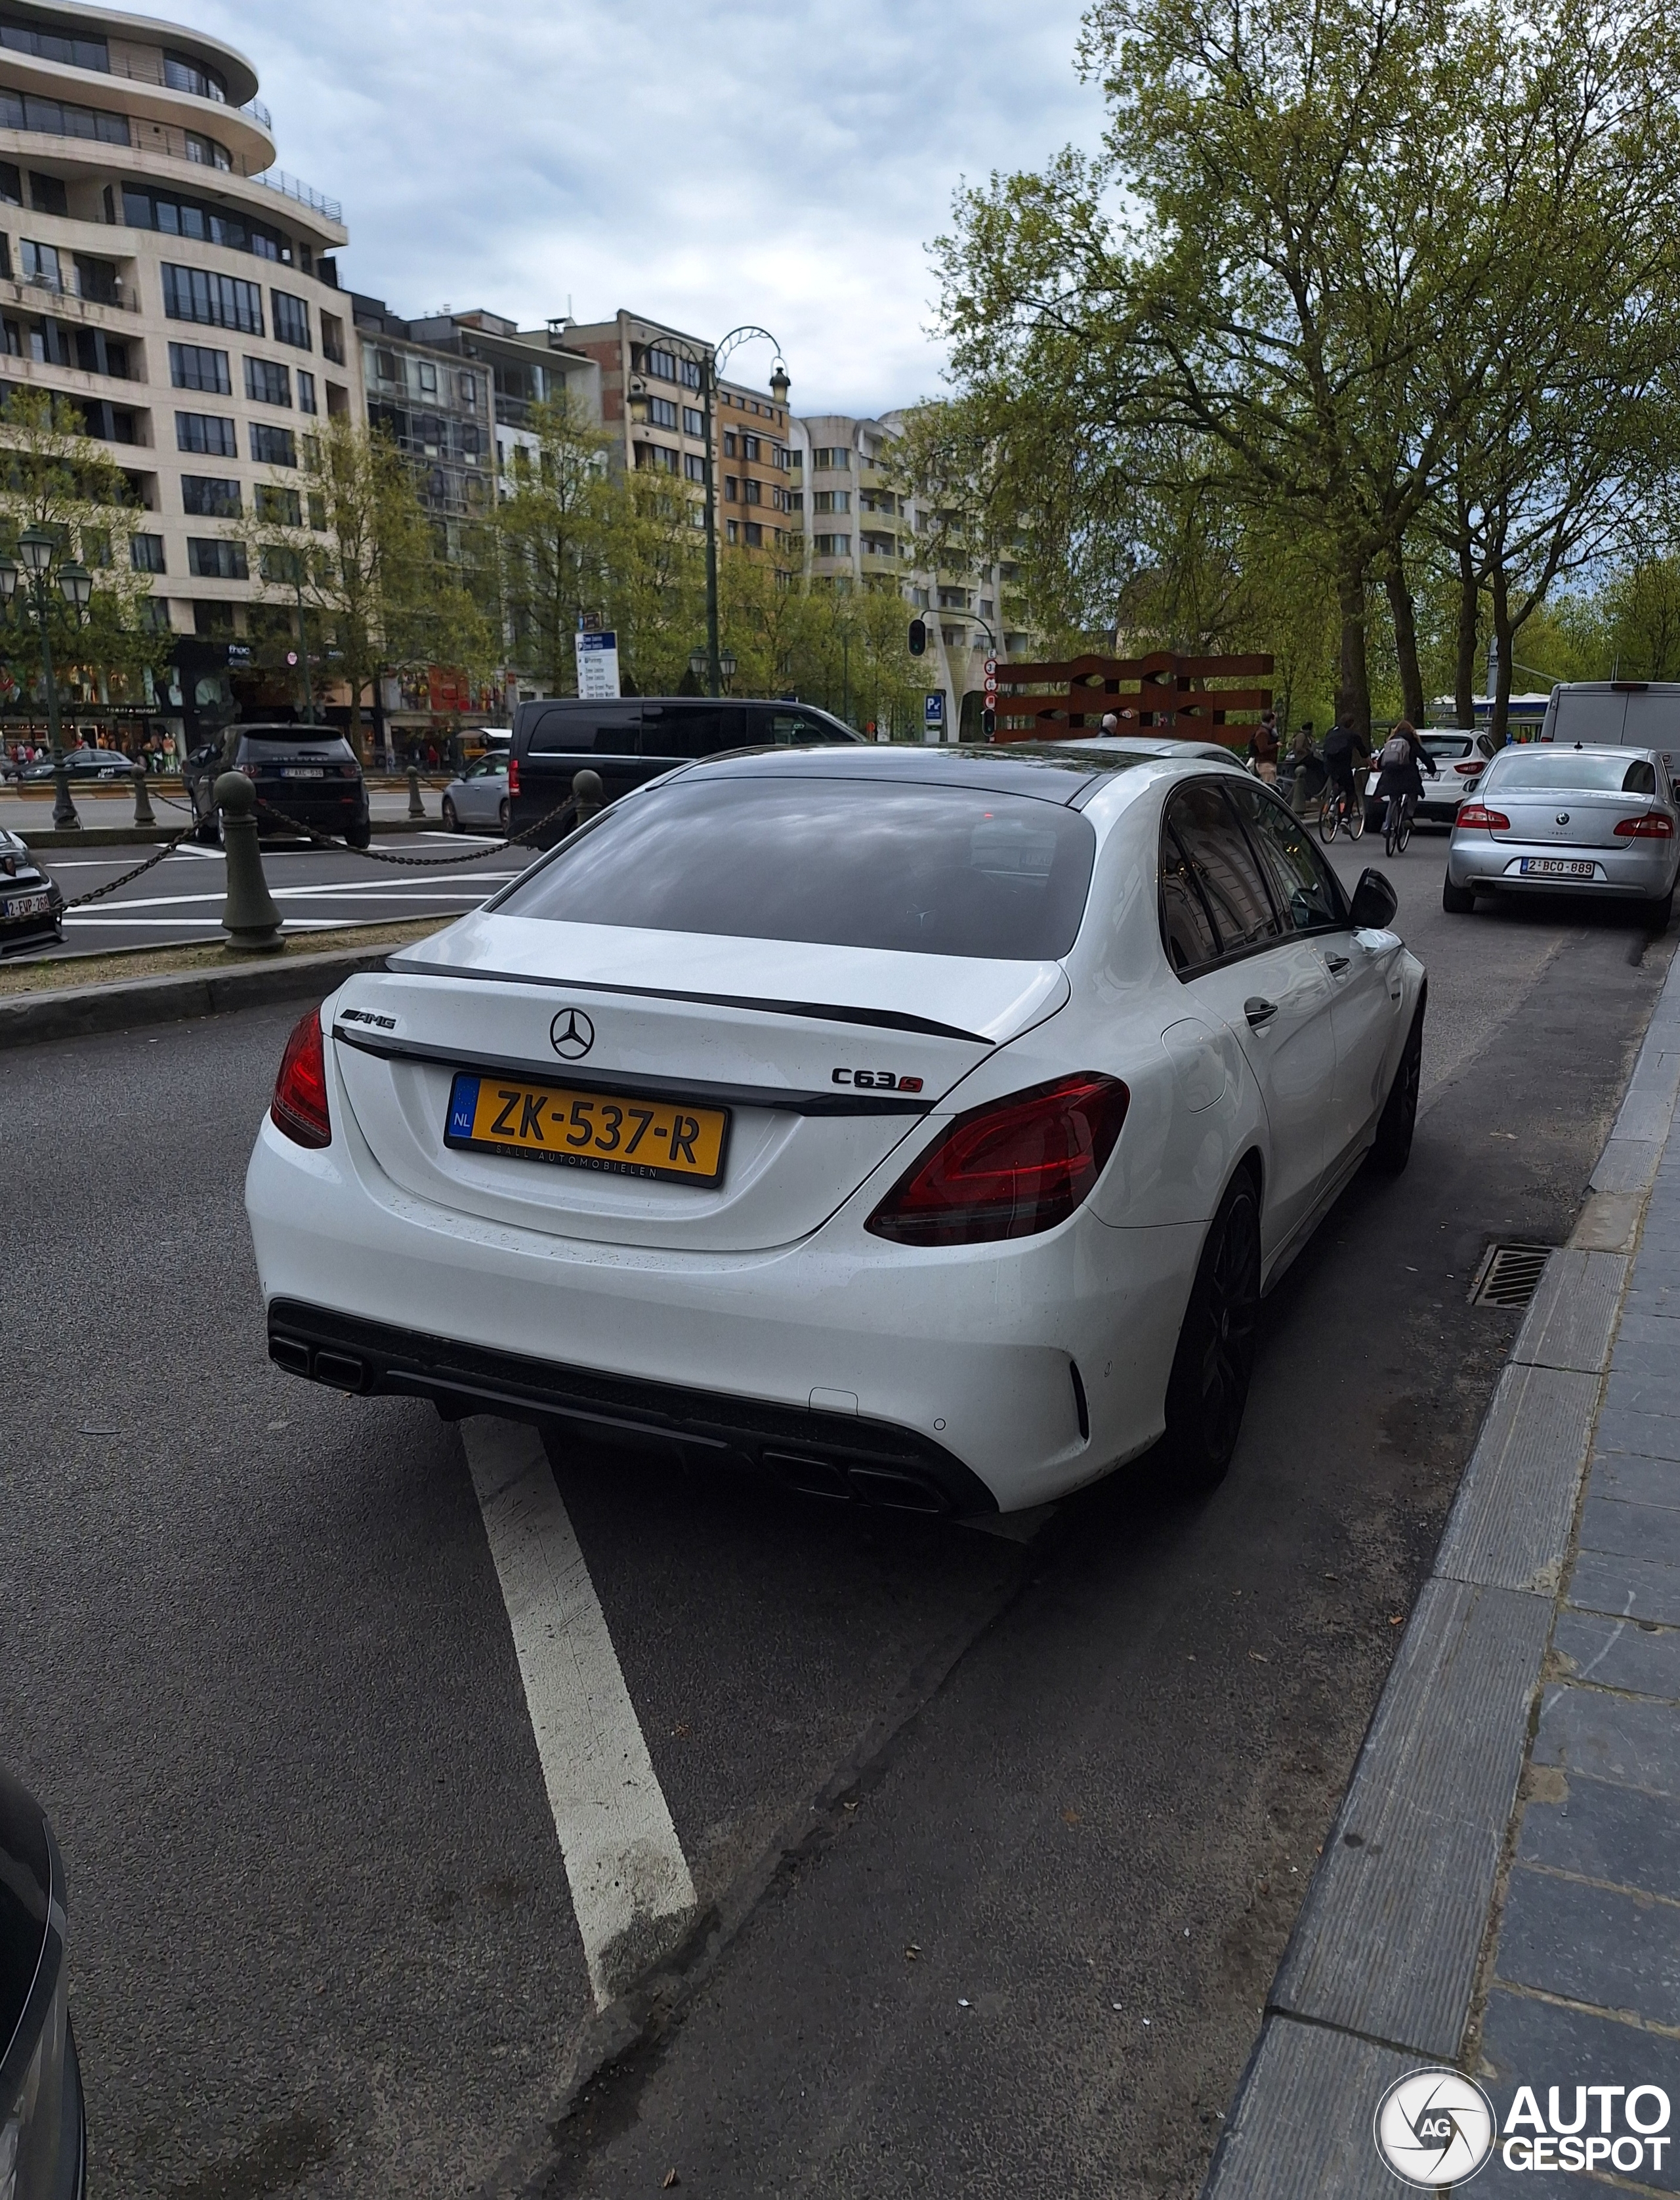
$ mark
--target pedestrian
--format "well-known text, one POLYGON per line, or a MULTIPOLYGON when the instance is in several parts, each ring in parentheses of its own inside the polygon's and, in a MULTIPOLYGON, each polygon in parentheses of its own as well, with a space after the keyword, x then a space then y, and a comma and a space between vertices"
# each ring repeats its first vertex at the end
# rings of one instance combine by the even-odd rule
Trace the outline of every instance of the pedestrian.
POLYGON ((1314 742, 1312 722, 1303 722, 1292 739, 1289 752, 1291 771, 1290 798, 1291 811, 1298 818, 1304 817, 1311 803, 1323 790, 1326 775, 1314 742))
POLYGON ((1263 713, 1250 740, 1249 752, 1258 776, 1269 784, 1275 784, 1278 777, 1279 749, 1275 712, 1269 710, 1263 713))

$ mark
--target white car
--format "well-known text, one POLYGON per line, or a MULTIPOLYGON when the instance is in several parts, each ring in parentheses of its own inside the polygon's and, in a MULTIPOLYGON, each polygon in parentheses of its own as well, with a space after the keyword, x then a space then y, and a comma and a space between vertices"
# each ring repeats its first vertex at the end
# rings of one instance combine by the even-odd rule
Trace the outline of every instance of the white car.
POLYGON ((1425 977, 1392 929, 1393 890, 1367 871, 1350 905, 1320 852, 1269 789, 1217 760, 920 746, 745 752, 685 766, 606 809, 477 913, 346 984, 294 1031, 248 1173, 247 1202, 275 1362, 345 1391, 430 1397, 448 1418, 480 1411, 656 1435, 823 1495, 965 1514, 1034 1506, 1169 1439, 1165 1456, 1181 1487, 1216 1483, 1234 1450, 1252 1366, 1257 1304, 1365 1156, 1403 1167, 1417 1102, 1425 977))

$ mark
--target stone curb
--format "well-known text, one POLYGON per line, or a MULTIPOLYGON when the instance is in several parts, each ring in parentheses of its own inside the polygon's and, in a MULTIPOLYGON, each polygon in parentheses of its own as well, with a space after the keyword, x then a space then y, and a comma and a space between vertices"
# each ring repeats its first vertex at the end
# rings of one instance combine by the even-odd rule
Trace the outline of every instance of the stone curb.
POLYGON ((1385 2086, 1419 2064, 1453 2064, 1463 2042, 1581 1486, 1639 1227, 1680 1090, 1680 957, 1671 965, 1569 1246, 1552 1254, 1486 1415, 1431 1569, 1412 1614, 1266 2005, 1263 2023, 1203 2187, 1203 2200, 1391 2200, 1397 2187, 1371 2141, 1371 2121, 1385 2086))
POLYGON ((384 945, 273 958, 179 974, 167 974, 0 999, 0 1050, 53 1039, 83 1037, 197 1017, 296 998, 323 998, 347 977, 360 971, 380 969, 401 943, 387 942, 384 945))

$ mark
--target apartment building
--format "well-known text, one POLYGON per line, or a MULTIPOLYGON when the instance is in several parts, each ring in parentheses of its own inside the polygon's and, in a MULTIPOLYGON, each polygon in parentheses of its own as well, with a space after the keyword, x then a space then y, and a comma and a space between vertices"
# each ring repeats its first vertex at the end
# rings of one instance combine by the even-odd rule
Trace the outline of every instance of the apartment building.
MULTIPOLYGON (((90 6, 36 1, 0 26, 0 382, 48 390, 75 403, 89 434, 109 445, 149 518, 133 543, 136 566, 154 577, 150 614, 158 626, 223 646, 245 635, 256 588, 227 527, 298 459, 300 438, 320 415, 363 412, 361 377, 348 360, 348 301, 338 288, 335 254, 348 242, 338 203, 276 169, 273 130, 252 63, 234 48, 194 29, 90 6)), ((202 666, 227 664, 225 647, 182 654, 189 689, 202 666)))
POLYGON ((945 734, 976 734, 986 659, 995 639, 1004 655, 1023 654, 1029 638, 1010 623, 1011 605, 1004 594, 1014 569, 996 563, 940 570, 928 562, 934 534, 948 532, 940 513, 917 502, 894 477, 892 446, 904 433, 904 415, 896 411, 874 419, 831 415, 800 417, 789 426, 791 523, 800 529, 801 570, 812 583, 847 588, 889 588, 904 597, 909 616, 923 614, 928 638, 925 663, 928 690, 945 694, 945 734))
POLYGON ((769 395, 734 381, 720 382, 717 390, 717 439, 720 529, 723 542, 763 556, 780 574, 791 578, 799 570, 792 514, 786 380, 776 377, 769 395))
MULTIPOLYGON (((702 527, 705 448, 702 365, 712 354, 705 342, 621 309, 612 321, 582 325, 567 319, 550 325, 559 340, 598 365, 601 423, 614 438, 616 461, 627 468, 662 474, 684 484, 694 501, 695 524, 702 527)), ((721 380, 717 389, 712 453, 717 474, 719 542, 752 551, 789 574, 797 570, 787 515, 788 416, 784 377, 764 389, 732 380, 721 380)))

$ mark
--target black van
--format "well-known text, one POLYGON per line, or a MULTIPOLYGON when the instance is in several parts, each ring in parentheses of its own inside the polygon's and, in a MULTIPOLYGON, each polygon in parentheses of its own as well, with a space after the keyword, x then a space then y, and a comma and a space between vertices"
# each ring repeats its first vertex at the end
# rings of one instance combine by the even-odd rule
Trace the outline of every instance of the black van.
MULTIPOLYGON (((756 699, 736 700, 670 696, 595 701, 567 699, 536 700, 519 705, 513 723, 509 775, 512 834, 520 834, 569 799, 573 775, 587 764, 600 775, 607 802, 682 763, 728 750, 770 746, 853 744, 864 738, 838 719, 808 705, 756 699)), ((564 819, 542 835, 537 845, 547 846, 564 835, 564 819)))

